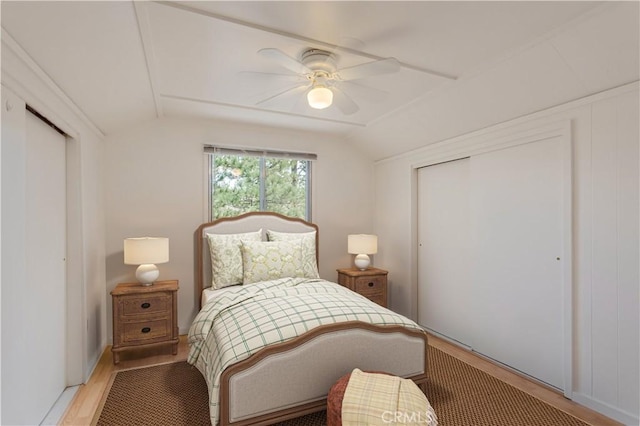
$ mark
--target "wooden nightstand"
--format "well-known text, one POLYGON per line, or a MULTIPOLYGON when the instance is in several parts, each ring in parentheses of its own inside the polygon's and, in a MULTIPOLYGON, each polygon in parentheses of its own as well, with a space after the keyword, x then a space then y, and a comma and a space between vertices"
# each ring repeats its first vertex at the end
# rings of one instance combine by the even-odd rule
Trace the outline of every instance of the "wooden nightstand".
POLYGON ((384 307, 387 307, 387 277, 388 271, 376 268, 369 268, 365 270, 361 270, 354 268, 338 269, 338 283, 362 295, 384 307))
POLYGON ((120 361, 119 356, 121 351, 169 344, 173 345, 173 354, 176 355, 179 341, 177 322, 177 291, 179 287, 177 279, 176 280, 158 281, 150 286, 143 286, 138 283, 122 283, 117 285, 115 289, 111 291, 113 306, 113 344, 112 348, 114 365, 120 361))

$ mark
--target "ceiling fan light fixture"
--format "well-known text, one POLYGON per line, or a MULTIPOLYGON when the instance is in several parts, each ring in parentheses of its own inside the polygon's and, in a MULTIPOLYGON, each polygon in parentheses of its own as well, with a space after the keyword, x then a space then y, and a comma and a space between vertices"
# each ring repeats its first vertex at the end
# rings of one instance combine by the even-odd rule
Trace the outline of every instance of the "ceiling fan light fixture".
POLYGON ((333 100, 333 95, 332 91, 328 88, 321 85, 317 85, 310 90, 307 95, 307 99, 310 107, 317 109, 323 109, 328 107, 332 104, 333 100))

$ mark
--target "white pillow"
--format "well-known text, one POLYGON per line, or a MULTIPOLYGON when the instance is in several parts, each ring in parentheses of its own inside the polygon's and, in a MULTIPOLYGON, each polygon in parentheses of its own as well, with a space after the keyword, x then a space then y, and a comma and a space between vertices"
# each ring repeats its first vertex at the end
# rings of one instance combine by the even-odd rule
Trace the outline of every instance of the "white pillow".
POLYGON ((288 277, 299 277, 303 276, 302 267, 302 247, 301 242, 279 241, 281 242, 265 242, 243 241, 241 246, 243 263, 243 284, 249 284, 262 281, 271 280, 288 277))
POLYGON ((316 231, 300 233, 290 233, 267 230, 266 232, 269 241, 289 241, 302 240, 302 269, 305 278, 319 278, 316 253, 316 231))
POLYGON ((212 288, 217 289, 242 283, 243 279, 243 268, 242 255, 240 247, 243 241, 261 241, 262 237, 262 228, 260 230, 253 232, 234 234, 206 234, 209 243, 212 271, 212 288))

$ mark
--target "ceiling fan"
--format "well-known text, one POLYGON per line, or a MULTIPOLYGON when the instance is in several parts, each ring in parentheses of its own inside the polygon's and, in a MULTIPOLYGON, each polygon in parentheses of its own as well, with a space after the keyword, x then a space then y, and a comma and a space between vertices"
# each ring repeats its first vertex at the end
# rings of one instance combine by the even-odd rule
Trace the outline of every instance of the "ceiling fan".
POLYGON ((365 99, 372 100, 383 99, 387 92, 358 84, 352 81, 378 75, 398 72, 402 66, 396 58, 386 58, 344 68, 338 68, 336 55, 330 51, 314 48, 309 48, 303 51, 299 60, 290 56, 277 48, 266 48, 258 51, 258 53, 294 73, 292 76, 297 78, 298 82, 282 91, 258 102, 258 106, 274 99, 301 92, 305 93, 309 106, 316 109, 323 109, 335 104, 344 115, 351 115, 358 111, 359 107, 347 92, 352 92, 365 99))

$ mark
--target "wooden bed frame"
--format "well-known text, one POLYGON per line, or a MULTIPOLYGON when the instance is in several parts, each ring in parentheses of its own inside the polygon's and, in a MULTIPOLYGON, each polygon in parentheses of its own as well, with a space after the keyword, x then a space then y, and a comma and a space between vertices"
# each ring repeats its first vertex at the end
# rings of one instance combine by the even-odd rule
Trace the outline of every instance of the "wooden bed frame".
MULTIPOLYGON (((295 339, 265 348, 248 358, 229 367, 222 373, 220 387, 220 425, 267 425, 325 409, 328 390, 339 378, 357 368, 372 371, 383 371, 413 380, 424 390, 427 378, 427 333, 396 326, 378 326, 360 322, 346 322, 317 327, 295 339)), ((201 301, 201 294, 211 281, 211 265, 206 233, 226 234, 255 231, 263 228, 263 237, 267 229, 283 232, 303 232, 316 231, 316 257, 318 257, 318 227, 312 223, 274 213, 254 212, 230 218, 225 218, 201 225, 195 233, 196 251, 196 272, 197 296, 201 301)))

